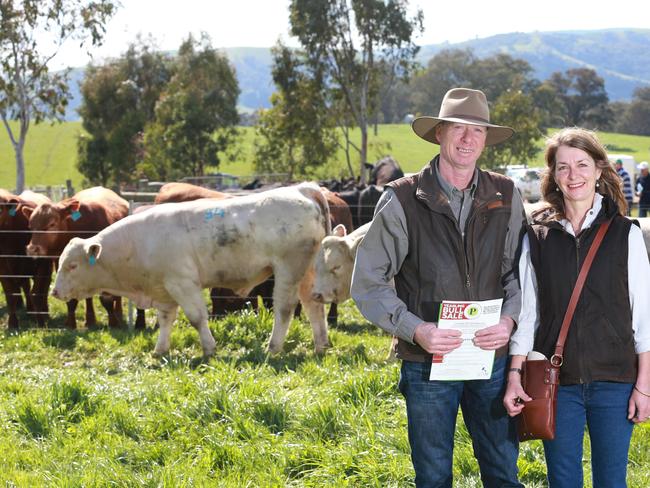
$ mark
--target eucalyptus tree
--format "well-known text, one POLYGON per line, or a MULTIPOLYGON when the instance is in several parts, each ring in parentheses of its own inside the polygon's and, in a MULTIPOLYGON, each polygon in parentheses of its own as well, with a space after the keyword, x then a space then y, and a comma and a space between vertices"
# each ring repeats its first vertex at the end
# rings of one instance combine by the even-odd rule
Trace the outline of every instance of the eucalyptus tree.
POLYGON ((16 192, 24 190, 25 176, 24 149, 31 122, 38 123, 48 119, 55 121, 62 121, 70 95, 68 84, 69 70, 55 72, 49 71, 55 58, 66 43, 78 42, 81 47, 100 45, 103 39, 106 24, 116 10, 116 3, 111 0, 21 0, 0 0, 0 115, 14 150, 16 166, 16 192), (11 126, 10 121, 17 121, 17 128, 11 126))
POLYGON ((408 0, 292 0, 290 6, 290 31, 300 42, 312 66, 322 70, 330 98, 330 109, 334 111, 343 106, 346 113, 340 114, 338 123, 346 137, 346 147, 351 144, 348 130, 351 120, 359 128, 361 135, 361 144, 355 148, 359 151, 361 183, 365 183, 364 166, 367 160, 369 119, 373 110, 377 106, 379 94, 377 77, 384 75, 387 65, 402 77, 413 69, 413 60, 419 48, 413 43, 413 36, 423 30, 423 14, 419 9, 412 18, 408 18, 408 0))
POLYGON ((184 176, 200 176, 210 167, 218 166, 220 162, 219 153, 227 150, 237 136, 236 126, 238 122, 237 101, 240 91, 234 70, 225 55, 212 47, 209 37, 203 33, 199 41, 190 36, 181 44, 173 66, 173 73, 156 105, 154 120, 145 127, 144 143, 145 159, 140 168, 147 176, 162 179, 175 179, 184 176))
POLYGON ((155 106, 161 93, 171 77, 171 57, 157 51, 152 41, 140 39, 130 44, 124 55, 97 65, 90 65, 86 68, 84 81, 81 85, 82 103, 79 110, 84 130, 77 138, 77 167, 89 183, 94 184, 119 186, 132 180, 137 176, 136 168, 143 160, 142 138, 145 125, 153 120, 155 106))
POLYGON ((322 76, 317 72, 313 72, 303 62, 304 53, 290 49, 279 42, 272 50, 273 59, 272 76, 277 89, 271 98, 272 107, 261 112, 259 119, 255 126, 256 140, 254 151, 254 165, 257 172, 276 173, 284 173, 290 181, 297 177, 313 176, 316 169, 325 165, 333 156, 336 150, 335 124, 326 107, 322 76))

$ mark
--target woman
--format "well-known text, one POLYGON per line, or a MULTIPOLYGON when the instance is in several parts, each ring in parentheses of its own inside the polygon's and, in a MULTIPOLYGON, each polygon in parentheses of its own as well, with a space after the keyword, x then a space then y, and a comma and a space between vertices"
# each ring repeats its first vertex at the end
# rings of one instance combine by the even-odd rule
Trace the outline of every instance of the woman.
POLYGON ((593 132, 578 128, 570 128, 559 131, 548 141, 545 156, 548 168, 542 179, 542 194, 548 205, 533 215, 534 222, 524 238, 520 263, 520 277, 522 289, 522 311, 517 330, 510 343, 511 362, 504 404, 510 416, 518 415, 530 399, 521 386, 521 366, 529 351, 536 350, 551 358, 565 312, 581 265, 601 222, 612 218, 612 223, 596 255, 582 291, 566 340, 558 393, 556 439, 544 443, 550 487, 583 487, 582 450, 585 424, 590 432, 593 487, 626 487, 626 466, 633 424, 645 421, 650 414, 650 267, 641 230, 625 217, 626 205, 619 178, 608 161, 606 151, 593 132))

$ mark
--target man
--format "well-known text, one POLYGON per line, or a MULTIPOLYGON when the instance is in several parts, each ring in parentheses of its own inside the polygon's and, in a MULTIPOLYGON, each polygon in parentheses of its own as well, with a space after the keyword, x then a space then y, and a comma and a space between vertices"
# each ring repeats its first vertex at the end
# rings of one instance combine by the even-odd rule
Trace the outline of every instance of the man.
POLYGON ((636 188, 639 199, 639 211, 638 218, 646 217, 650 206, 650 187, 649 168, 649 163, 643 160, 637 167, 640 171, 640 175, 638 179, 636 188))
POLYGON ((357 252, 350 295, 366 318, 397 337, 395 353, 402 362, 399 387, 406 400, 409 439, 418 487, 451 487, 454 434, 458 407, 462 408, 465 423, 471 436, 484 487, 519 487, 516 462, 518 453, 516 430, 501 403, 505 387, 508 342, 520 310, 520 293, 514 273, 515 254, 524 220, 523 203, 511 180, 503 176, 477 169, 476 164, 485 146, 502 142, 515 133, 511 128, 490 124, 487 100, 481 91, 457 88, 445 94, 438 117, 419 117, 413 121, 412 128, 419 137, 440 146, 440 153, 420 173, 390 183, 377 205, 373 221, 357 252), (438 309, 442 300, 484 300, 503 298, 500 323, 478 331, 473 339, 475 347, 497 351, 490 380, 452 381, 429 381, 432 354, 444 355, 460 346, 460 331, 437 328, 438 309))
POLYGON ((617 173, 621 179, 623 184, 623 192, 625 199, 627 203, 627 211, 626 215, 630 216, 633 202, 633 194, 631 180, 629 173, 625 170, 623 166, 623 162, 621 159, 617 159, 615 163, 615 167, 617 173))

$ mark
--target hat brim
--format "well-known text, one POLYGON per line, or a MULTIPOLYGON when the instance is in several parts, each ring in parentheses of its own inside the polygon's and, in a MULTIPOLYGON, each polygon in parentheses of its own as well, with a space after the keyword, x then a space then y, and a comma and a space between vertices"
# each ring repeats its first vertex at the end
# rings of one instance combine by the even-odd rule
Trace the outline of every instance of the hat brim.
POLYGON ((485 145, 493 145, 503 142, 508 139, 514 134, 514 130, 510 127, 497 125, 483 122, 479 122, 468 119, 454 118, 440 118, 428 116, 423 116, 415 118, 411 125, 413 130, 418 136, 427 141, 435 144, 439 144, 436 134, 436 127, 442 122, 451 122, 488 127, 485 145))

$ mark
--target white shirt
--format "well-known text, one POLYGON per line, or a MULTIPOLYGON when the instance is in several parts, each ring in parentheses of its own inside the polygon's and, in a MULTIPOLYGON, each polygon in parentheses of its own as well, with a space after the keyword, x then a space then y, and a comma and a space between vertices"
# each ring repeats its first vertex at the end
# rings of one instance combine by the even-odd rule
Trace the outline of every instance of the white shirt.
MULTIPOLYGON (((637 354, 650 351, 650 264, 645 244, 641 230, 635 225, 631 225, 628 240, 628 283, 630 306, 632 313, 632 325, 634 333, 635 349, 637 354)), ((529 240, 526 234, 522 243, 521 256, 519 262, 520 283, 522 291, 522 303, 517 330, 512 334, 509 351, 511 355, 527 355, 533 348, 535 333, 539 325, 539 308, 537 300, 537 282, 534 268, 531 261, 529 240)), ((585 217, 581 231, 591 226, 601 209, 602 203, 602 196, 597 193, 594 199, 594 204, 585 217)), ((568 219, 564 219, 559 222, 568 233, 575 236, 573 228, 568 219)))

